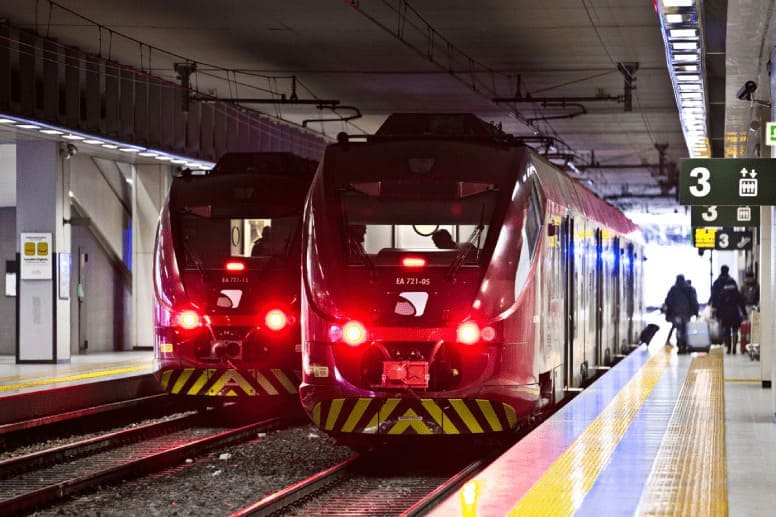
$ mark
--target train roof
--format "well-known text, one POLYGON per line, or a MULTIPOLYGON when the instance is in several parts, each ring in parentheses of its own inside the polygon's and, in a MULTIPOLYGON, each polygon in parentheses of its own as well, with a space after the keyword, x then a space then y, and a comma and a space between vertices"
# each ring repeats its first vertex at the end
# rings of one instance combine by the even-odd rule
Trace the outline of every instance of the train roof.
POLYGON ((638 226, 616 207, 610 204, 579 182, 574 180, 554 165, 544 159, 533 150, 529 150, 531 161, 536 168, 540 184, 548 200, 556 205, 566 207, 571 211, 581 214, 604 225, 608 228, 622 234, 629 234, 639 231, 638 226))
POLYGON ((317 166, 316 161, 303 158, 288 152, 233 152, 222 155, 209 175, 220 175, 245 173, 307 176, 312 177, 317 166))
MULTIPOLYGON (((499 128, 469 113, 394 113, 389 116, 374 135, 366 136, 366 142, 419 140, 454 141, 464 141, 474 143, 484 143, 503 146, 527 153, 528 158, 536 167, 541 186, 550 202, 565 208, 570 212, 582 215, 596 221, 612 230, 625 235, 638 232, 639 228, 618 209, 604 200, 582 184, 574 180, 556 166, 545 159, 519 137, 506 134, 499 128)), ((337 137, 340 144, 348 142, 348 135, 337 137)))

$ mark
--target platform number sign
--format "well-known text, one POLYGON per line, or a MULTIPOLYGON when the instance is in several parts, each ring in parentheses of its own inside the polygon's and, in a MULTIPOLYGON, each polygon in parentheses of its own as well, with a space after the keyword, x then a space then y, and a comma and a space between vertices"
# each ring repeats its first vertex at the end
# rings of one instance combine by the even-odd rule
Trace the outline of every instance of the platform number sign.
POLYGON ((760 222, 760 211, 758 206, 726 206, 713 205, 709 206, 691 206, 691 225, 695 227, 711 226, 748 227, 759 226, 760 222))
POLYGON ((695 247, 705 249, 725 250, 730 251, 751 250, 753 243, 753 235, 751 231, 737 230, 730 228, 693 228, 693 243, 695 247))
POLYGON ((690 159, 682 161, 679 187, 680 203, 687 205, 748 206, 776 205, 776 160, 764 158, 760 159, 690 159))

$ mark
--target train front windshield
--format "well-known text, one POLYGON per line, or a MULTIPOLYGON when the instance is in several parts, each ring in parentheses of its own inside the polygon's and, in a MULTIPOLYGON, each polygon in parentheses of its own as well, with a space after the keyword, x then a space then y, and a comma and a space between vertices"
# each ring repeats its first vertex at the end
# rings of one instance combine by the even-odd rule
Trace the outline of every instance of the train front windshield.
POLYGON ((428 182, 404 180, 347 183, 338 190, 343 210, 343 231, 347 241, 346 256, 348 265, 359 265, 368 260, 377 266, 395 264, 395 255, 413 251, 422 252, 431 265, 449 266, 457 261, 463 264, 480 264, 485 260, 488 231, 499 196, 499 190, 494 184, 464 181, 428 182))
POLYGON ((207 206, 203 207, 184 207, 180 216, 180 240, 184 269, 223 269, 230 259, 241 259, 248 268, 260 268, 271 263, 284 264, 291 252, 295 236, 299 230, 300 214, 275 217, 270 213, 262 213, 258 209, 255 217, 239 217, 245 214, 230 214, 230 209, 207 206))
POLYGON ((223 178, 216 177, 176 183, 171 194, 171 222, 179 266, 185 271, 224 270, 230 260, 237 260, 247 270, 261 270, 277 267, 288 267, 289 261, 298 254, 298 240, 301 222, 301 211, 307 183, 291 179, 231 175, 223 178))

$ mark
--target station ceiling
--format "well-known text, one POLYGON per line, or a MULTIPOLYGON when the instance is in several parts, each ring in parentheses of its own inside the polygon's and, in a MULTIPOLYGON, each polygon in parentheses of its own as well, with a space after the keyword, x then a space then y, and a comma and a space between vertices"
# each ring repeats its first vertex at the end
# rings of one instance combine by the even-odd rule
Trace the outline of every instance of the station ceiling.
MULTIPOLYGON (((553 136, 554 140, 532 142, 561 166, 569 158, 581 173, 569 172, 625 210, 673 211, 678 208, 668 171, 688 154, 679 120, 659 22, 653 3, 645 0, 475 0, 295 0, 291 1, 133 0, 0 0, 0 15, 11 23, 176 82, 175 63, 197 63, 190 84, 203 94, 233 99, 255 109, 322 133, 333 140, 338 132, 371 133, 393 112, 472 112, 518 136, 553 136), (634 70, 631 111, 626 111, 624 66, 634 70), (312 104, 268 102, 295 96, 301 100, 319 100, 312 104), (514 102, 493 100, 529 95, 535 100, 514 102), (665 146, 665 168, 660 171, 658 146, 665 146)), ((768 79, 761 74, 771 48, 768 28, 773 2, 728 0, 728 18, 726 99, 733 99, 743 81, 756 78, 766 99, 768 79)), ((756 106, 726 101, 727 134, 746 132, 756 106)))

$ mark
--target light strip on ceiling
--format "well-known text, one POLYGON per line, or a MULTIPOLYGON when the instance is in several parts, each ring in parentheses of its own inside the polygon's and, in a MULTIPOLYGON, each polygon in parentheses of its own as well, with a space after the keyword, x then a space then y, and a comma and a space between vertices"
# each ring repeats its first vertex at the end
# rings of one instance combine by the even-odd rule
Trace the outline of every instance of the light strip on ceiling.
POLYGON ((655 5, 659 16, 666 55, 666 60, 673 87, 685 141, 691 158, 710 157, 710 147, 708 138, 707 109, 707 100, 705 92, 705 68, 703 58, 703 38, 702 21, 699 8, 699 0, 656 0, 655 5))
POLYGON ((114 150, 125 153, 129 156, 151 157, 161 161, 167 161, 174 164, 197 170, 211 170, 215 164, 211 162, 189 158, 184 156, 176 155, 163 151, 112 140, 74 131, 40 122, 0 113, 0 124, 11 127, 24 133, 45 135, 45 139, 55 139, 63 142, 85 144, 86 148, 114 150))

